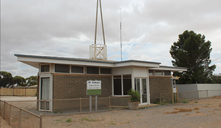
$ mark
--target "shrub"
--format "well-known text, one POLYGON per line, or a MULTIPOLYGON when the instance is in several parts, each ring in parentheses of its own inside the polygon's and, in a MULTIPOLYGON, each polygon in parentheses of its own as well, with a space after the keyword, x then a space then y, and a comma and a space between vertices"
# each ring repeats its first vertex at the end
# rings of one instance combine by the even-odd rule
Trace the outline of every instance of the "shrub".
POLYGON ((71 118, 70 118, 65 121, 69 123, 71 122, 71 118))
POLYGON ((187 100, 183 100, 182 103, 189 103, 189 101, 187 100))
POLYGON ((128 91, 128 95, 131 95, 130 100, 132 102, 139 102, 140 100, 140 96, 139 92, 132 89, 128 91))

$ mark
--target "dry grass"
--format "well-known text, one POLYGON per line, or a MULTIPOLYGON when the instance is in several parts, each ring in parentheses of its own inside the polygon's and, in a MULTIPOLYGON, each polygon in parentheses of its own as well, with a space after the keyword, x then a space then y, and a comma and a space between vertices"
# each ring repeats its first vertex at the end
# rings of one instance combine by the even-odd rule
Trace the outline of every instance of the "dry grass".
MULTIPOLYGON (((180 112, 191 112, 192 110, 193 109, 189 109, 177 108, 173 108, 178 111, 166 112, 163 114, 176 114, 180 112)), ((200 108, 194 108, 194 110, 198 110, 200 108)))
POLYGON ((179 111, 175 111, 171 112, 166 112, 163 114, 177 114, 178 112, 179 111))
POLYGON ((174 108, 174 109, 179 111, 177 112, 191 112, 193 110, 191 109, 187 109, 179 108, 174 108))
POLYGON ((198 109, 200 108, 196 107, 192 110, 200 110, 198 109))

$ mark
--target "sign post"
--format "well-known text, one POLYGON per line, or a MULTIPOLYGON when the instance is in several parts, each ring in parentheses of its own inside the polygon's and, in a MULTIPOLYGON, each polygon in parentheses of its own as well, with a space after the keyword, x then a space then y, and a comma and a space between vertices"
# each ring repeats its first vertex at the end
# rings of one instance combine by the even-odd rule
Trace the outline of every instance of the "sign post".
POLYGON ((178 79, 174 78, 171 78, 172 91, 172 95, 173 105, 175 100, 177 104, 178 98, 177 99, 178 95, 178 94, 176 86, 176 80, 178 79))
POLYGON ((87 83, 87 88, 86 92, 88 96, 89 94, 90 98, 90 111, 92 111, 92 101, 91 97, 93 97, 90 95, 95 95, 95 109, 97 112, 97 95, 100 95, 101 93, 101 81, 96 81, 98 80, 92 81, 93 80, 88 80, 87 83))

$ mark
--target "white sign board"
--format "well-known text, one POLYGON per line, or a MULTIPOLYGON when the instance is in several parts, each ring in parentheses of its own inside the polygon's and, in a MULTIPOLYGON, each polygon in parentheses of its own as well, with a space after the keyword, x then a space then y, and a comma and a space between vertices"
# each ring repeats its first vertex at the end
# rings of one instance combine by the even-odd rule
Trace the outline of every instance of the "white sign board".
POLYGON ((87 90, 90 89, 90 90, 95 89, 101 89, 101 81, 87 81, 87 90))
POLYGON ((173 93, 177 93, 177 92, 176 88, 173 88, 173 93))

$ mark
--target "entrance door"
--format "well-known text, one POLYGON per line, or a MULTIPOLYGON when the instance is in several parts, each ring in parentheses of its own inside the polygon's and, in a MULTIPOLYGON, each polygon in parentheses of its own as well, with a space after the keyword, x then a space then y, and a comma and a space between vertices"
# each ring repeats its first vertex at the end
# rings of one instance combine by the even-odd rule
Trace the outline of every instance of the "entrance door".
MULTIPOLYGON (((48 77, 44 77, 46 78, 41 78, 40 94, 40 100, 49 100, 49 86, 50 78, 48 77)), ((40 109, 42 110, 46 109, 44 110, 49 110, 49 101, 41 101, 40 104, 40 109)))
POLYGON ((135 90, 139 92, 140 94, 140 103, 142 104, 143 102, 143 104, 147 103, 147 79, 145 78, 135 78, 135 90))

